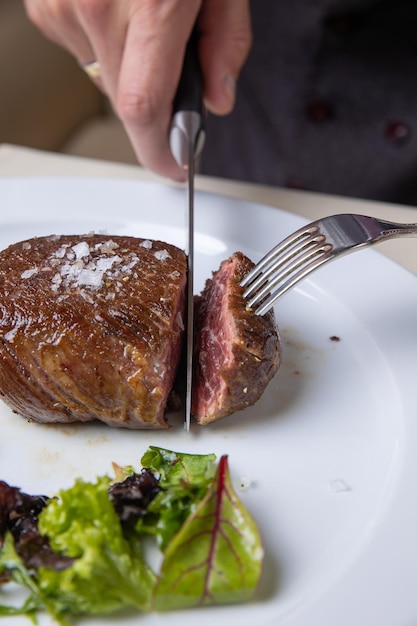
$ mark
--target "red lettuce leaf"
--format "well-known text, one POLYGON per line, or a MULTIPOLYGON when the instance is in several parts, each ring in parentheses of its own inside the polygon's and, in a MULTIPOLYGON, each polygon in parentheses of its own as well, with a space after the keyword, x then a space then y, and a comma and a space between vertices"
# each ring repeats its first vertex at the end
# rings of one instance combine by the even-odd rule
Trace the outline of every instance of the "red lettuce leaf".
POLYGON ((247 601, 251 597, 258 584, 262 568, 263 550, 261 538, 255 522, 239 499, 232 486, 229 473, 227 456, 223 456, 220 460, 215 478, 204 498, 167 547, 154 594, 154 606, 156 610, 162 610, 247 601))

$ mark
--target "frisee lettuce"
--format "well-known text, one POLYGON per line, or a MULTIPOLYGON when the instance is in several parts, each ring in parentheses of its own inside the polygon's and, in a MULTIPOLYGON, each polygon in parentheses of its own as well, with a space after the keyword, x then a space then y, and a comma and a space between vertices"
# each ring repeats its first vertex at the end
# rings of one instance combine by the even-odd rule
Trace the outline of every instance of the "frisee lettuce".
MULTIPOLYGON (((216 469, 215 455, 199 455, 179 453, 152 446, 142 457, 141 464, 158 479, 159 491, 146 506, 146 510, 135 524, 123 524, 109 495, 112 482, 109 477, 102 477, 91 483, 78 479, 72 487, 62 491, 48 501, 38 517, 38 531, 48 538, 52 550, 73 559, 70 565, 59 569, 43 566, 27 569, 16 550, 12 534, 6 530, 2 544, 0 535, 0 579, 10 580, 26 588, 29 596, 21 607, 0 606, 0 616, 25 615, 35 622, 38 611, 46 611, 58 624, 67 625, 67 617, 88 614, 104 614, 130 607, 141 611, 178 609, 194 606, 247 601, 258 585, 262 567, 263 553, 262 541, 255 523, 233 490, 226 456, 221 457, 216 469), (162 554, 162 563, 158 572, 153 571, 142 550, 145 537, 153 535, 162 554)), ((133 468, 118 468, 116 475, 118 481, 134 473, 133 468)))
POLYGON ((139 533, 148 533, 155 536, 160 550, 164 552, 169 543, 204 496, 215 475, 215 464, 216 458, 215 454, 200 455, 174 452, 154 446, 150 446, 141 459, 142 466, 147 468, 159 477, 161 491, 149 505, 147 515, 137 523, 136 528, 139 533))

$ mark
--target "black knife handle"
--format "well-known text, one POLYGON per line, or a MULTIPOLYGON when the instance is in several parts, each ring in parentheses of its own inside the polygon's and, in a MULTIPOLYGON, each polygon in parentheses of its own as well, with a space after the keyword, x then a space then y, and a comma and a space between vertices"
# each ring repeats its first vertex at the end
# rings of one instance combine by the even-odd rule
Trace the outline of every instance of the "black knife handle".
POLYGON ((178 112, 185 111, 194 111, 204 117, 203 92, 203 78, 198 55, 198 45, 199 33, 197 27, 194 27, 186 47, 181 75, 173 105, 173 115, 178 112))

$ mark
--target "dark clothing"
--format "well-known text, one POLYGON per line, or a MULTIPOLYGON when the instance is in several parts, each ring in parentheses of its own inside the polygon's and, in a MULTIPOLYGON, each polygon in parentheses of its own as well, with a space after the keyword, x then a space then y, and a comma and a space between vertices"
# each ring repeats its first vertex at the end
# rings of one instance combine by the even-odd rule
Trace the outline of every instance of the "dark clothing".
POLYGON ((239 80, 236 107, 232 114, 223 118, 209 117, 207 121, 207 139, 202 160, 203 174, 341 195, 417 205, 417 0, 252 0, 254 45, 239 80))

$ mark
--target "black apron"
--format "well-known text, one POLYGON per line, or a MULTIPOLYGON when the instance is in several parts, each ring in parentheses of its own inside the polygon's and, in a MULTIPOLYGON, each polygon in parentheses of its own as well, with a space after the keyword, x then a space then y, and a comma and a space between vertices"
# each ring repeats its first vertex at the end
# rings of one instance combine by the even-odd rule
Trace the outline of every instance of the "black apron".
POLYGON ((224 117, 209 116, 207 122, 207 140, 202 159, 202 172, 209 175, 353 197, 417 205, 417 0, 253 0, 251 5, 254 37, 253 47, 238 82, 236 106, 232 114, 224 117))

